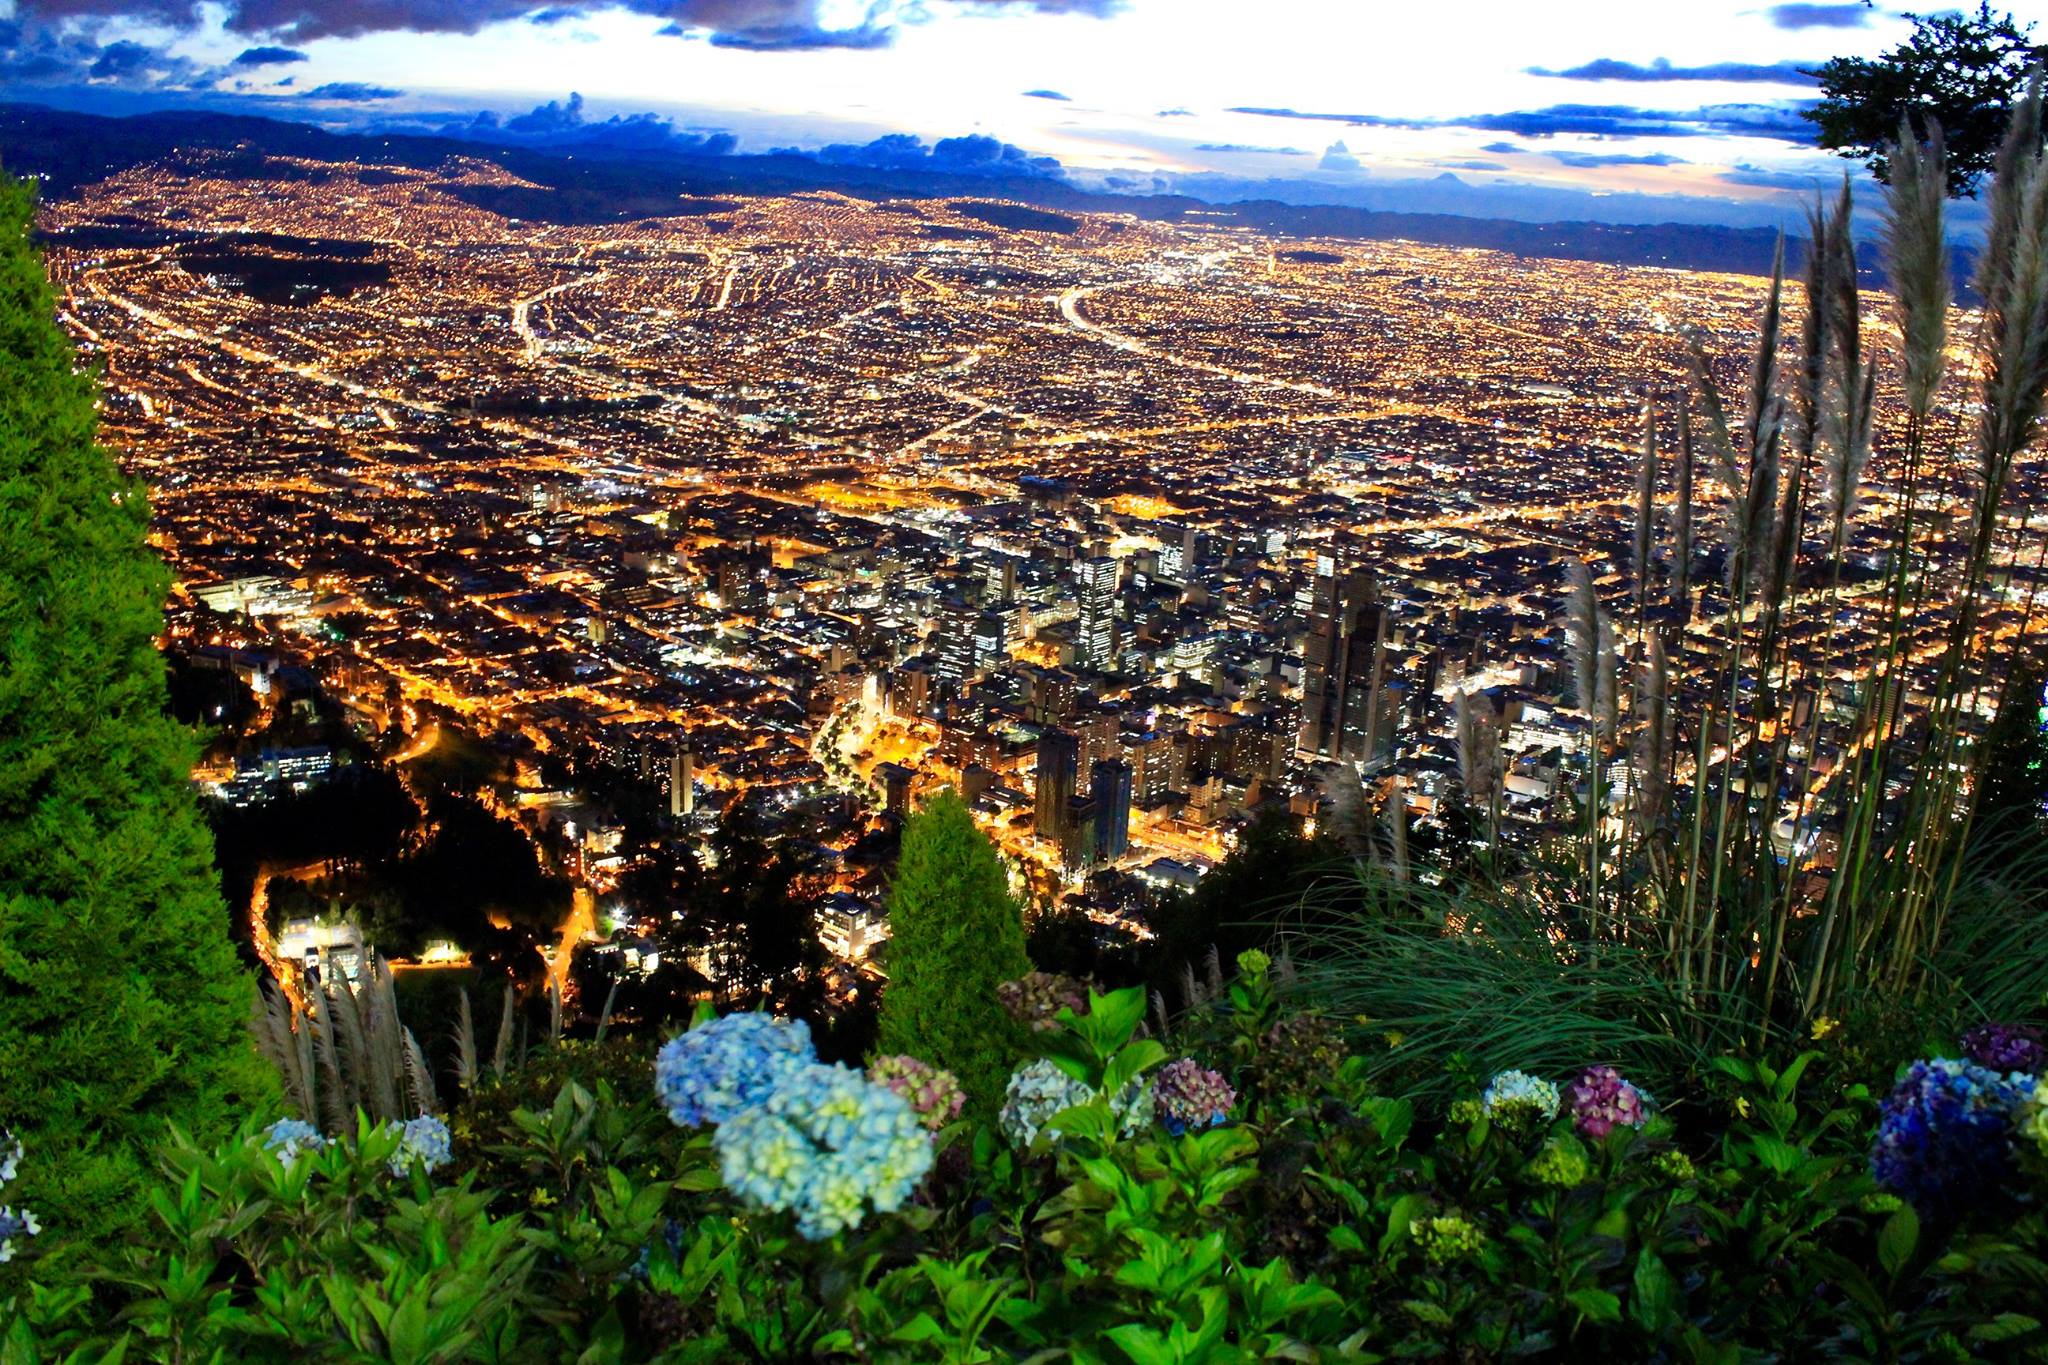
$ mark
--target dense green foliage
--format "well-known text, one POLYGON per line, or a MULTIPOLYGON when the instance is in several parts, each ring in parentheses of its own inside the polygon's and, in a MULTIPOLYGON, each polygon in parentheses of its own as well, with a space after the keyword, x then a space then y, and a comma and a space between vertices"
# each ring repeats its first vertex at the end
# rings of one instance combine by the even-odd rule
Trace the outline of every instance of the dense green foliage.
MULTIPOLYGON (((455 1162, 440 1171, 389 1169, 396 1140, 364 1122, 349 1140, 279 1159, 254 1126, 222 1146, 173 1145, 148 1230, 104 1251, 90 1280, 48 1275, 32 1258, 0 1273, 0 1361, 160 1362, 983 1361, 1196 1363, 1418 1359, 2042 1359, 2048 1348, 2039 1307, 2048 1278, 2047 1164, 2024 1170, 1952 1219, 1925 1218, 1873 1181, 1868 1152, 1887 1075, 1836 1030, 1794 1057, 1718 1059, 1697 1089, 1604 1126, 1570 1086, 1550 1113, 1479 1096, 1480 1077, 1454 1075, 1455 1103, 1418 1103, 1372 1085, 1369 1058, 1390 1045, 1292 1008, 1283 969, 1252 954, 1217 1005, 1148 1038, 1139 991, 1097 995, 1040 1043, 1076 1096, 1021 1146, 1009 1125, 954 1123, 935 1136, 940 1159, 911 1205, 820 1241, 731 1193, 720 1136, 671 1124, 629 1049, 564 1050, 483 1091, 454 1114, 455 1162), (1225 1071, 1236 1091, 1227 1120, 1174 1135, 1164 1123, 1123 1126, 1114 1098, 1134 1081, 1165 1093, 1169 1044, 1225 1071)), ((2033 1159, 2048 1129, 2015 1142, 2033 1159)))
POLYGON ((888 898, 891 935, 888 957, 890 979, 883 997, 879 1039, 881 1052, 914 1054, 955 1073, 976 1107, 991 1111, 1020 1046, 1018 1028, 997 1002, 996 986, 1028 972, 1021 910, 1010 890, 1000 854, 974 826, 966 805, 948 790, 937 795, 905 825, 900 862, 888 898))
POLYGON ((1903 119, 1924 132, 1931 120, 1942 128, 1947 142, 1949 189, 1952 194, 1974 194, 1979 181, 1992 169, 2008 116, 2042 50, 2029 41, 2031 25, 2019 26, 2010 14, 1995 15, 1987 2, 1975 10, 1912 15, 1913 33, 1905 42, 1875 58, 1839 57, 1815 69, 1824 97, 1804 115, 1817 125, 1820 144, 1850 159, 1864 161, 1882 181, 1889 176, 1888 143, 1898 136, 1903 119))
POLYGON ((165 670, 154 645, 169 577, 144 542, 148 513, 143 489, 122 477, 95 438, 95 388, 57 324, 41 263, 25 240, 34 198, 23 184, 0 183, 0 1074, 7 1078, 0 1116, 38 1154, 21 1197, 46 1209, 63 1208, 72 1227, 93 1230, 132 1220, 146 1157, 173 1121, 211 1140, 269 1091, 268 1075, 249 1046, 246 1028, 254 988, 237 963, 212 869, 210 839, 188 786, 194 740, 166 712, 165 670))

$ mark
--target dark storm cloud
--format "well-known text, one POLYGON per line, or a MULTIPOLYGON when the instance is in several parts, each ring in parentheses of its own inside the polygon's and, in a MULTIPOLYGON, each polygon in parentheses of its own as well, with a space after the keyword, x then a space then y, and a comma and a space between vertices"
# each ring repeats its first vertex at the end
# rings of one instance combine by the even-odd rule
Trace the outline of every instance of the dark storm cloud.
POLYGON ((1772 138, 1804 145, 1811 142, 1811 125, 1799 116, 1803 104, 1719 104, 1681 111, 1652 109, 1623 105, 1559 104, 1535 110, 1429 119, 1402 118, 1362 113, 1331 113, 1267 107, 1232 107, 1228 112, 1276 118, 1341 123, 1357 126, 1408 129, 1463 128, 1533 137, 1567 134, 1621 137, 1687 137, 1710 134, 1772 138))
MULTIPOLYGON (((525 18, 551 23, 610 9, 623 9, 663 19, 677 32, 705 31, 714 45, 755 50, 882 47, 894 39, 893 21, 901 14, 917 20, 922 12, 897 0, 873 0, 860 24, 835 28, 825 23, 822 0, 577 0, 573 3, 539 3, 533 0, 275 0, 229 0, 225 20, 229 31, 288 43, 392 31, 470 33, 494 23, 525 18)), ((136 18, 188 30, 204 20, 199 0, 17 0, 17 18, 49 24, 69 19, 136 18)), ((1020 12, 1106 16, 1122 8, 1122 0, 958 0, 965 7, 987 13, 1020 12)))
POLYGON ((308 54, 295 49, 278 46, 254 46, 246 49, 233 59, 232 66, 239 68, 269 65, 278 65, 310 61, 308 54))
POLYGON ((1864 3, 1785 3, 1772 6, 1766 12, 1777 27, 1788 30, 1819 28, 1843 29, 1864 27, 1875 12, 1872 6, 1864 3))
POLYGON ((1547 77, 1596 81, 1651 82, 1705 81, 1810 85, 1817 82, 1798 63, 1784 62, 1766 65, 1730 62, 1678 67, 1663 57, 1645 65, 1602 57, 1565 69, 1526 67, 1528 74, 1547 77))

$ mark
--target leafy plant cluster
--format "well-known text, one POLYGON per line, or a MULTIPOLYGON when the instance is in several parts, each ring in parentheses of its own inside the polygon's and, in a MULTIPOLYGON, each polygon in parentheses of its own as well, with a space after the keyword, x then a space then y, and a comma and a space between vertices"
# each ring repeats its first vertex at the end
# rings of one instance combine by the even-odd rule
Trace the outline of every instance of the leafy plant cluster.
POLYGON ((1917 1063, 1886 1100, 1819 1047, 1785 1060, 1724 1057, 1692 1093, 1654 1096, 1603 1064, 1554 1080, 1522 1072, 1460 1077, 1461 1097, 1443 1107, 1376 1090, 1363 1028, 1296 1012, 1263 953, 1247 952, 1215 1008, 1148 1032, 1142 991, 1094 992, 1034 1038, 1041 1056, 1017 1070, 997 1119, 964 1118, 943 1074, 898 1058, 864 1072, 814 1062, 801 1027, 758 1015, 702 1016, 635 1085, 565 1079, 548 1101, 458 1110, 450 1165, 367 1117, 344 1139, 284 1143, 252 1121, 223 1145, 174 1141, 150 1195, 151 1228, 66 1270, 20 1256, 0 1301, 0 1362, 235 1361, 951 1361, 1197 1362, 1598 1357, 1703 1361, 1773 1358, 2030 1359, 2046 1358, 2048 1113, 2034 1093, 2040 1033, 2021 1024, 1973 1031, 1958 1056, 1917 1063), (846 1172, 914 1174, 908 1198, 819 1209, 846 1172), (1066 1103, 1025 1130, 1015 1120, 1034 1066, 1064 1078, 1066 1103), (791 1142, 808 1143, 818 1179, 780 1203, 791 1142), (1294 1066, 1299 1052, 1334 1041, 1334 1065, 1294 1066))

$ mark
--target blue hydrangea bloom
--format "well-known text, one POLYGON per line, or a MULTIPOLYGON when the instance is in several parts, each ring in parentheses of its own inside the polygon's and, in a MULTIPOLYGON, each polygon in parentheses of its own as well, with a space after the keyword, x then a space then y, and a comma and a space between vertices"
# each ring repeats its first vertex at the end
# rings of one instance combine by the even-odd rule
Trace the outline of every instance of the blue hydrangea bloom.
POLYGON ((12 1261, 19 1243, 40 1232, 40 1225, 32 1212, 10 1206, 0 1206, 0 1263, 12 1261))
POLYGON ((285 1118, 277 1121, 266 1130, 263 1139, 263 1147, 272 1153, 286 1166, 290 1166, 299 1154, 306 1151, 317 1151, 326 1145, 326 1139, 313 1125, 297 1119, 285 1118))
POLYGON ((388 1163, 393 1173, 402 1176, 409 1172, 414 1162, 419 1162, 429 1174, 451 1158, 451 1136, 447 1125, 437 1116, 423 1115, 407 1121, 399 1129, 400 1144, 388 1163))
POLYGON ((722 1122, 713 1140, 725 1185, 755 1207, 796 1213, 799 1234, 817 1241, 859 1225, 869 1208, 886 1213, 901 1208, 934 1162, 929 1136, 907 1099, 843 1066, 812 1063, 785 1073, 779 1086, 760 1103, 722 1122))
POLYGON ((1885 1103, 1871 1160, 1872 1173, 1882 1186, 1910 1202, 1925 1219, 1947 1222, 1997 1190, 2013 1173, 2012 1133, 2015 1113, 2034 1091, 2034 1078, 2015 1073, 2006 1076, 1962 1061, 1940 1058, 1915 1062, 1885 1103))
POLYGON ((817 1061, 807 1024, 802 1021, 781 1019, 764 1013, 739 1013, 711 1020, 669 1041, 658 1053, 655 1069, 655 1086, 674 1123, 686 1127, 723 1123, 765 1101, 787 1075, 817 1061))

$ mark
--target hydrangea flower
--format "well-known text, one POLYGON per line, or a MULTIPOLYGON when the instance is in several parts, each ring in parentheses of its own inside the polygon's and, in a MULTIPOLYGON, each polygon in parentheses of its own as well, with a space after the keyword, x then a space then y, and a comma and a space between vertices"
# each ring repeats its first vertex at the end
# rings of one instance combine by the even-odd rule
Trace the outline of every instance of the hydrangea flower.
POLYGON ((1605 1138, 1616 1126, 1639 1127, 1647 1120, 1647 1110, 1642 1092, 1626 1080, 1611 1066, 1588 1067, 1567 1089, 1566 1094, 1577 1132, 1595 1139, 1605 1138))
POLYGON ((1018 979, 1001 983, 997 988, 997 1001, 1010 1017, 1036 1032, 1055 1032, 1061 1027, 1057 1018, 1062 1009, 1070 1009, 1078 1016, 1089 1013, 1088 989, 1084 983, 1070 977, 1037 971, 1033 971, 1018 979))
POLYGON ((2012 1174, 2012 1142, 2016 1119, 2035 1092, 2034 1078, 2015 1073, 2007 1076, 1954 1059, 1938 1058, 1914 1063, 1885 1103, 1870 1162, 1878 1184, 1908 1200, 1925 1219, 1946 1221, 1995 1189, 2012 1174))
POLYGON ((321 1150, 328 1141, 313 1125, 297 1119, 283 1118, 271 1125, 264 1133, 262 1144, 265 1150, 272 1152, 283 1165, 290 1166, 302 1152, 321 1150))
POLYGON ((12 1181, 16 1174, 23 1149, 21 1144, 10 1130, 0 1129, 0 1187, 12 1181))
POLYGON ((1991 1071, 2039 1074, 2048 1058, 2048 1048, 2044 1048, 2042 1030, 2033 1026, 1994 1022, 1980 1025, 1964 1033, 1961 1040, 1963 1052, 1968 1060, 1991 1071))
POLYGON ((786 1073, 779 1087, 760 1104, 721 1123, 714 1140, 724 1183, 755 1207, 796 1213, 799 1234, 817 1241, 860 1224, 868 1208, 887 1213, 900 1208, 933 1164, 931 1142, 907 1099, 841 1065, 810 1064, 786 1073))
POLYGON ((1468 1258, 1483 1249, 1486 1239, 1479 1229, 1463 1218, 1452 1216, 1439 1216, 1412 1220, 1408 1229, 1430 1265, 1440 1267, 1468 1258))
POLYGON ((0 1263, 11 1261, 16 1253, 19 1243, 40 1232, 40 1225, 31 1211, 10 1206, 0 1206, 0 1263))
POLYGON ((1518 1070, 1508 1070, 1495 1075, 1481 1096, 1481 1103, 1487 1117, 1496 1124, 1515 1132, 1531 1132, 1546 1126, 1555 1119, 1560 1109, 1560 1095, 1556 1085, 1518 1070))
POLYGON ((1574 1140, 1554 1140, 1545 1145, 1525 1166, 1525 1173, 1538 1183, 1562 1189, 1575 1188, 1586 1181, 1590 1173, 1590 1165, 1584 1149, 1574 1140))
MULTIPOLYGON (((1018 1149, 1029 1148, 1042 1130, 1060 1112, 1095 1099, 1095 1090, 1069 1076, 1049 1059, 1039 1059, 1016 1070, 1007 1085, 1005 1102, 999 1115, 999 1125, 1006 1138, 1018 1149)), ((1151 1111, 1149 1088, 1140 1080, 1132 1080, 1110 1101, 1121 1133, 1126 1137, 1139 1130, 1151 1111)))
POLYGON ((2031 1155, 2039 1161, 2048 1162, 2048 1086, 2037 1082, 2020 1106, 2015 1118, 2014 1135, 2016 1142, 2031 1150, 2031 1155))
POLYGON ((409 1172, 414 1162, 419 1162, 429 1174, 451 1158, 451 1134, 444 1121, 432 1115, 422 1115, 397 1126, 399 1134, 399 1145, 388 1163, 393 1174, 403 1176, 409 1172))
POLYGON ((655 1067, 655 1086, 674 1123, 686 1127, 722 1123, 763 1102, 789 1074, 817 1062, 808 1027, 803 1021, 782 1019, 762 1013, 738 1013, 711 1020, 667 1042, 658 1054, 655 1067))
POLYGON ((937 1132, 961 1113, 965 1102, 964 1092, 953 1072, 931 1066, 914 1057, 898 1054, 877 1058, 867 1069, 867 1080, 886 1087, 908 1101, 924 1127, 937 1132))
POLYGON ((1653 1169, 1677 1183, 1689 1182, 1695 1178, 1696 1172, 1694 1164, 1686 1154, 1675 1149, 1669 1149, 1658 1154, 1653 1161, 1653 1169))
POLYGON ((1183 1058, 1162 1067, 1153 1086, 1154 1109, 1158 1119, 1171 1135, 1179 1138, 1189 1129, 1223 1124, 1236 1100, 1236 1093, 1220 1072, 1202 1067, 1194 1059, 1183 1058))

